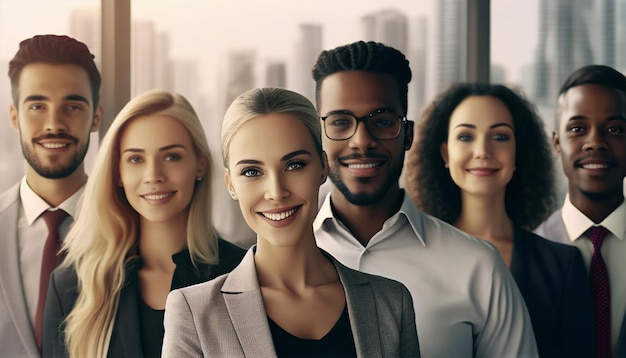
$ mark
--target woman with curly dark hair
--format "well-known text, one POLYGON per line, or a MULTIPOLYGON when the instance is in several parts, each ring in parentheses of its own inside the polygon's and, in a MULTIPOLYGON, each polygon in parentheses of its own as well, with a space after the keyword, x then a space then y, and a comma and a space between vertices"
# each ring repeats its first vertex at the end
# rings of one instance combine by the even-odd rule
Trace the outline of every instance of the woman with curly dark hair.
POLYGON ((420 209, 445 221, 471 235, 490 242, 501 254, 512 273, 525 300, 532 321, 540 356, 545 357, 577 356, 586 357, 593 356, 593 322, 591 293, 586 271, 580 252, 570 246, 551 242, 530 232, 550 214, 554 205, 554 178, 551 153, 542 122, 533 105, 520 94, 503 85, 475 83, 461 83, 453 85, 434 100, 424 111, 420 120, 414 145, 406 155, 404 177, 407 191, 420 209))

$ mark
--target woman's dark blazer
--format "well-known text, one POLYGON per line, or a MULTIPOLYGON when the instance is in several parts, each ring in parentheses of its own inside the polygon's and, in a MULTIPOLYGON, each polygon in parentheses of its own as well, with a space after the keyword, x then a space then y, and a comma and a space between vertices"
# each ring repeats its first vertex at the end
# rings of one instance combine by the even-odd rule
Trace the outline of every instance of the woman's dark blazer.
POLYGON ((581 255, 577 247, 552 242, 516 226, 514 230, 513 250, 510 270, 523 296, 531 319, 540 357, 594 357, 594 330, 592 296, 588 275, 581 255))
MULTIPOLYGON (((44 317, 42 357, 67 357, 63 331, 65 325, 63 322, 73 307, 78 297, 76 272, 73 267, 62 267, 55 270, 52 275, 47 296, 44 317)), ((108 357, 143 357, 140 322, 138 310, 139 294, 138 271, 141 266, 141 260, 134 260, 127 265, 126 272, 126 282, 121 291, 119 305, 116 315, 108 353, 108 357)), ((190 275, 184 272, 183 277, 193 277, 193 280, 186 282, 172 282, 172 289, 179 288, 207 281, 230 271, 237 266, 247 251, 220 238, 218 242, 219 254, 219 263, 215 265, 197 264, 198 270, 190 275)), ((186 250, 173 256, 175 262, 184 255, 189 258, 188 250, 186 250)))

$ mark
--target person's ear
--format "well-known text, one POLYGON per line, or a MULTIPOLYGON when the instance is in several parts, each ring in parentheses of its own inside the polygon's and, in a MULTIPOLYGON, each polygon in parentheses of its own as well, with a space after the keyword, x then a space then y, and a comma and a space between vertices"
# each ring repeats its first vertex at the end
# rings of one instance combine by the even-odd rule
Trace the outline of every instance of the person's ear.
POLYGON ((404 146, 405 151, 410 149, 412 145, 414 137, 414 121, 407 121, 405 124, 404 146))
POLYGON ((327 155, 325 151, 322 151, 321 156, 323 169, 321 178, 320 185, 324 184, 324 183, 327 179, 329 171, 329 168, 327 155))
POLYGON ((442 142, 440 148, 440 153, 445 164, 443 165, 447 168, 449 168, 449 163, 448 165, 449 158, 448 153, 447 142, 442 142))
POLYGON ((94 112, 94 115, 91 128, 90 130, 91 132, 95 132, 99 130, 103 115, 103 109, 101 105, 99 105, 94 112))
POLYGON ((196 174, 196 178, 198 181, 202 181, 206 173, 206 172, 208 165, 208 159, 204 157, 203 157, 199 159, 198 164, 198 169, 196 174))
POLYGON ((12 104, 11 103, 9 110, 9 117, 10 125, 14 130, 19 131, 18 114, 17 108, 12 104))
POLYGON ((561 153, 560 144, 560 139, 558 133, 555 131, 553 131, 552 136, 552 141, 553 147, 556 153, 559 154, 561 153))
POLYGON ((226 168, 224 171, 224 178, 227 189, 232 199, 236 201, 238 200, 235 190, 232 184, 231 176, 230 175, 230 171, 226 168))

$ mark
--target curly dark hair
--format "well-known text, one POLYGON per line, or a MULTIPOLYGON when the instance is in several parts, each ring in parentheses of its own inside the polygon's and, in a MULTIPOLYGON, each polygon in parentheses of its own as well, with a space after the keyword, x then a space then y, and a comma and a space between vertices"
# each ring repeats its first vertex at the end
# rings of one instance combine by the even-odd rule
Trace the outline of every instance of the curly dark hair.
POLYGON ((529 102, 522 94, 503 85, 479 83, 458 83, 453 85, 439 95, 422 113, 418 126, 417 135, 411 150, 407 152, 404 169, 405 186, 408 194, 420 209, 451 224, 457 220, 461 211, 461 193, 459 187, 453 181, 441 155, 441 144, 447 141, 450 117, 455 108, 465 99, 470 96, 492 96, 502 101, 510 111, 513 120, 516 148, 516 169, 511 180, 507 185, 505 197, 505 208, 513 223, 529 230, 534 229, 552 213, 556 200, 554 189, 555 180, 551 149, 541 120, 534 105, 529 102))
POLYGON ((407 98, 408 88, 408 84, 411 80, 412 76, 408 61, 403 53, 398 50, 378 42, 370 42, 359 41, 353 43, 338 47, 331 50, 325 50, 320 54, 312 71, 313 78, 316 83, 315 96, 316 94, 316 104, 319 109, 320 105, 320 95, 321 85, 324 79, 328 76, 338 72, 349 71, 365 71, 386 74, 393 76, 396 80, 400 97, 403 113, 406 116, 408 105, 407 98))
POLYGON ((89 77, 94 109, 98 106, 100 99, 101 76, 94 61, 94 56, 85 44, 73 38, 63 35, 37 35, 31 38, 21 41, 17 52, 9 63, 8 75, 11 83, 12 98, 15 106, 18 107, 19 89, 19 83, 20 75, 24 67, 33 63, 64 64, 75 65, 84 69, 89 77))

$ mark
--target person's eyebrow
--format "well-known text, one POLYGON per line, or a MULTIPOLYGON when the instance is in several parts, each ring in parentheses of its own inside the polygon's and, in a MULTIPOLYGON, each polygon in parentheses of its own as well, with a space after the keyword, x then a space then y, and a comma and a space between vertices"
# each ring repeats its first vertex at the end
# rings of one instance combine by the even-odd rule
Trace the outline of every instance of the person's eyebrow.
POLYGON ((282 161, 286 161, 290 159, 299 155, 305 155, 312 156, 312 154, 308 151, 304 149, 301 149, 287 154, 282 157, 281 160, 282 161))
MULTIPOLYGON (((85 97, 80 95, 74 94, 70 95, 69 95, 64 98, 65 101, 76 101, 83 102, 86 104, 90 104, 88 99, 85 97)), ((39 101, 46 101, 50 100, 50 98, 46 96, 42 95, 31 95, 24 98, 24 103, 28 102, 39 101)))
MULTIPOLYGON (((305 155, 312 156, 311 152, 307 151, 308 150, 300 149, 302 150, 297 150, 293 152, 288 153, 281 157, 281 162, 287 161, 290 159, 299 155, 305 155)), ((249 164, 256 165, 262 165, 263 163, 262 161, 251 159, 241 159, 243 160, 238 161, 235 165, 249 164)))
MULTIPOLYGON (((466 128, 476 129, 476 126, 472 124, 466 123, 461 123, 454 127, 454 129, 461 127, 466 128)), ((510 124, 502 122, 501 123, 497 123, 490 126, 489 128, 491 129, 503 126, 513 129, 513 128, 510 124)))
MULTIPOLYGON (((171 144, 173 145, 169 145, 159 148, 159 152, 165 151, 176 148, 181 148, 186 150, 187 148, 184 146, 180 144, 171 144)), ((136 148, 126 148, 128 149, 124 149, 122 153, 130 152, 135 153, 144 153, 146 149, 136 148)))

